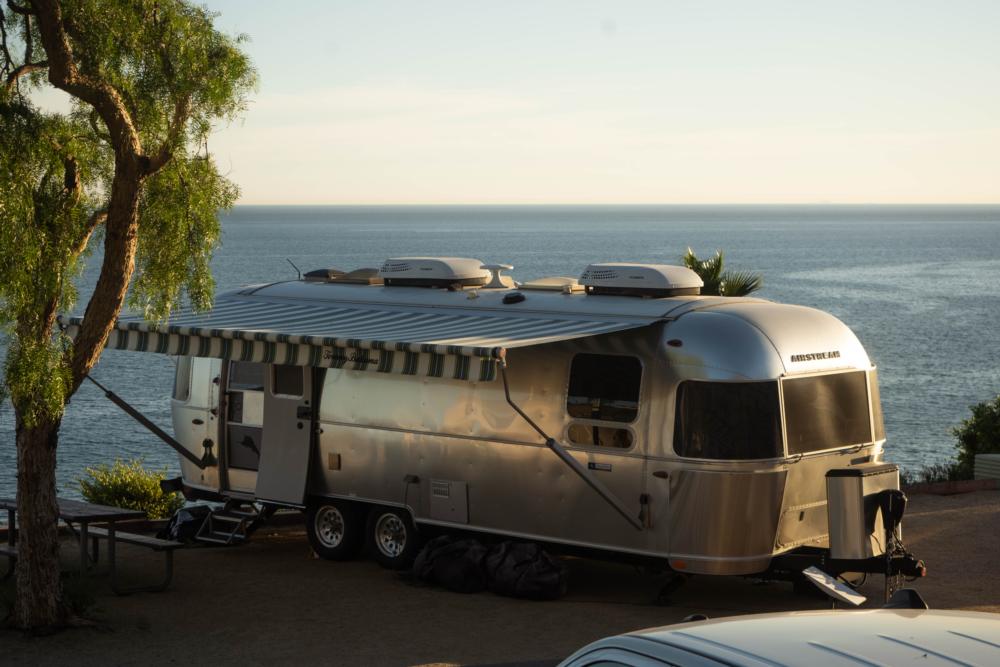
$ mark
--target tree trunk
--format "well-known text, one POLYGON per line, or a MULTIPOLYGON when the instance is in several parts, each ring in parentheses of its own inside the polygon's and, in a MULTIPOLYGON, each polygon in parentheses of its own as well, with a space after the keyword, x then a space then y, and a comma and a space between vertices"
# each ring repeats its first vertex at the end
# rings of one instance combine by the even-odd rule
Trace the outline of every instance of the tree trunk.
POLYGON ((117 156, 105 230, 103 263, 94 291, 86 307, 82 325, 73 345, 71 365, 72 377, 70 395, 76 391, 89 371, 97 363, 124 302, 135 266, 135 256, 138 238, 138 207, 143 178, 140 158, 117 156))
POLYGON ((45 419, 30 427, 25 425, 19 410, 17 414, 16 436, 18 471, 17 479, 18 519, 19 526, 16 574, 18 582, 12 623, 18 627, 36 631, 54 628, 65 624, 70 616, 63 601, 60 579, 58 525, 58 510, 56 498, 56 449, 60 419, 45 419))

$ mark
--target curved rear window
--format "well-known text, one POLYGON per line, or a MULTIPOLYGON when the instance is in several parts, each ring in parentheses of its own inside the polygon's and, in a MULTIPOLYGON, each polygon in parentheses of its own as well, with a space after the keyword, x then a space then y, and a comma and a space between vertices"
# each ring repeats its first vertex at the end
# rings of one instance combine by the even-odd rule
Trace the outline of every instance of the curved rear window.
POLYGON ((793 455, 854 445, 872 441, 867 378, 864 370, 801 378, 785 379, 782 386, 784 401, 788 454, 793 455))
POLYGON ((675 420, 674 449, 679 456, 693 458, 737 460, 779 458, 783 453, 777 382, 709 382, 688 380, 679 384, 675 420))

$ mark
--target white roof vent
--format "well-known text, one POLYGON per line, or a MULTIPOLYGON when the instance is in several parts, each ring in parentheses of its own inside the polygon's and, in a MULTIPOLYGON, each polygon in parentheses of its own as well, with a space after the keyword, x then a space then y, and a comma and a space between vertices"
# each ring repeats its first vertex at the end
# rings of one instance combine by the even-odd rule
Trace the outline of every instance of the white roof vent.
POLYGON ((386 286, 412 286, 457 288, 467 286, 482 286, 491 279, 491 271, 481 268, 483 263, 479 259, 442 257, 399 257, 386 260, 379 271, 379 276, 383 279, 386 286))
POLYGON ((685 267, 654 264, 598 263, 589 265, 581 276, 579 282, 585 287, 588 294, 618 295, 652 297, 657 298, 684 295, 698 295, 703 284, 701 278, 693 271, 685 267))
POLYGON ((584 286, 579 284, 578 279, 564 276, 553 276, 536 279, 519 285, 521 289, 530 290, 551 291, 562 292, 568 294, 584 292, 584 286))

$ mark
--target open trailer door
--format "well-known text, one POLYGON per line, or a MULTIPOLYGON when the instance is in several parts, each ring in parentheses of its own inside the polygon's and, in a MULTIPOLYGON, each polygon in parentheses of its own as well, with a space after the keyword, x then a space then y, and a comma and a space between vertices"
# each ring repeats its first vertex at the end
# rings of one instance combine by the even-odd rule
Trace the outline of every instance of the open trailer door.
POLYGON ((255 495, 261 500, 299 506, 303 505, 309 469, 313 428, 313 408, 312 404, 313 368, 308 366, 269 364, 264 395, 263 430, 260 462, 255 495))

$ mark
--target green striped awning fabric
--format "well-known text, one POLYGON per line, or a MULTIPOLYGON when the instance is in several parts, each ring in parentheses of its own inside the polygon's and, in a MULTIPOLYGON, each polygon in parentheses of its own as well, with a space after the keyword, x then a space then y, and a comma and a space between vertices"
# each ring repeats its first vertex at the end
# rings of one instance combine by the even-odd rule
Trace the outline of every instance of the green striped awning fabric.
MULTIPOLYGON (((368 371, 474 381, 490 381, 496 378, 500 351, 494 356, 467 356, 457 353, 440 353, 433 351, 414 351, 405 345, 375 348, 323 346, 306 343, 290 343, 154 332, 115 328, 111 333, 106 348, 140 352, 152 352, 176 356, 194 356, 256 362, 368 371)), ((66 332, 72 339, 80 327, 74 324, 66 327, 66 332)))
MULTIPOLYGON (((494 380, 498 364, 508 348, 531 346, 648 326, 659 318, 540 313, 515 315, 413 305, 333 302, 329 303, 257 298, 240 293, 221 295, 212 310, 201 314, 183 310, 172 315, 168 324, 154 324, 136 316, 121 316, 106 344, 109 349, 323 367, 478 381, 494 380)), ((60 315, 59 322, 70 337, 75 337, 83 318, 60 315)))

